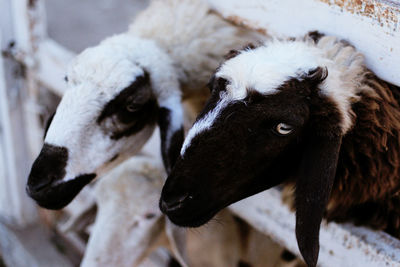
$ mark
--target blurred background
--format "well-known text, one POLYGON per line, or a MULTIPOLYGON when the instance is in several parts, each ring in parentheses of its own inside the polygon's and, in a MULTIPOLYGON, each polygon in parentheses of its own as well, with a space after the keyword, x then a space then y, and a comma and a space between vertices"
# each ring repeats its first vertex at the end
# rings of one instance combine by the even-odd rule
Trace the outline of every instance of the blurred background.
POLYGON ((103 39, 114 34, 125 32, 136 14, 149 5, 149 0, 76 0, 70 1, 52 0, 45 3, 48 27, 48 35, 55 40, 67 48, 77 53, 90 46, 96 45, 103 39))

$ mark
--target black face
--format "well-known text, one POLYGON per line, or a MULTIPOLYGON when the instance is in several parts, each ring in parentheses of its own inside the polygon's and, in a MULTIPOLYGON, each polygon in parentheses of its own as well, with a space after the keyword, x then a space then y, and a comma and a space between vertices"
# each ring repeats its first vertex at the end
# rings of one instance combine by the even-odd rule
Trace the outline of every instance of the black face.
MULTIPOLYGON (((319 67, 298 78, 291 79, 278 88, 276 93, 264 96, 248 88, 248 95, 244 100, 231 102, 222 108, 212 123, 197 132, 193 138, 187 140, 184 146, 183 155, 179 157, 163 188, 160 201, 160 209, 175 223, 182 226, 198 226, 206 222, 221 209, 232 203, 276 185, 291 178, 296 184, 295 200, 296 214, 296 235, 300 251, 309 266, 316 266, 319 249, 319 230, 324 210, 330 194, 335 175, 342 137, 341 126, 342 116, 333 100, 320 92, 319 85, 327 76, 327 69, 319 67)), ((212 96, 205 108, 192 129, 201 129, 202 118, 212 118, 209 112, 216 109, 219 99, 224 97, 227 81, 222 79, 211 79, 212 96)))
POLYGON ((97 176, 94 174, 88 174, 79 176, 74 179, 67 182, 56 183, 65 176, 65 168, 68 158, 68 150, 63 147, 56 147, 45 143, 38 157, 33 164, 26 188, 27 193, 31 197, 41 206, 48 209, 60 209, 67 205, 80 191, 83 187, 97 176))
MULTIPOLYGON (((276 185, 289 178, 298 167, 299 155, 302 146, 301 135, 309 118, 309 104, 306 95, 298 94, 287 88, 283 88, 279 92, 273 95, 265 96, 253 91, 244 100, 230 103, 220 114, 210 129, 200 133, 192 139, 183 156, 178 158, 177 162, 166 182, 161 197, 161 208, 175 224, 185 226, 198 226, 208 221, 221 209, 232 203, 276 185)), ((219 79, 214 82, 211 98, 197 121, 198 123, 210 110, 214 109, 220 97, 220 92, 224 92, 226 80, 219 79)))

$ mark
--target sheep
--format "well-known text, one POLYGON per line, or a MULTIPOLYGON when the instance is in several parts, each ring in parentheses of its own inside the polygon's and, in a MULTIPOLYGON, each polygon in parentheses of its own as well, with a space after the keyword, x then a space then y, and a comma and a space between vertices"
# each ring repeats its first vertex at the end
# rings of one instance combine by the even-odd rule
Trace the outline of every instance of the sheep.
POLYGON ((138 156, 130 159, 115 168, 95 185, 95 193, 98 209, 95 222, 93 226, 81 266, 137 266, 148 252, 149 244, 152 244, 159 237, 162 232, 164 223, 161 215, 156 206, 147 204, 154 202, 158 196, 163 174, 154 164, 150 165, 151 158, 144 156, 138 156))
POLYGON ((207 4, 201 0, 156 0, 134 20, 127 32, 107 38, 98 45, 87 49, 77 56, 69 66, 65 80, 68 87, 48 127, 41 152, 33 164, 27 183, 27 192, 40 206, 50 209, 60 209, 67 205, 79 192, 84 186, 103 173, 138 152, 151 135, 156 125, 161 128, 161 150, 165 167, 169 171, 179 153, 183 138, 183 125, 184 115, 181 102, 182 97, 199 96, 203 95, 207 80, 227 49, 241 46, 246 39, 255 40, 261 38, 260 34, 231 25, 212 12, 207 4))
POLYGON ((216 212, 232 203, 282 183, 295 185, 296 234, 300 251, 308 266, 316 266, 319 252, 319 230, 322 217, 336 221, 351 221, 381 229, 400 238, 400 181, 399 177, 400 167, 400 88, 382 81, 366 67, 363 55, 348 43, 335 37, 314 32, 303 37, 281 40, 272 40, 260 45, 229 53, 227 59, 216 71, 210 81, 211 97, 187 135, 178 158, 163 188, 160 200, 160 209, 177 225, 195 227, 207 222, 216 212))
MULTIPOLYGON (((83 259, 80 265, 84 267, 97 266, 146 266, 143 261, 148 260, 146 256, 150 254, 160 246, 169 249, 172 254, 184 264, 182 259, 186 259, 187 265, 193 267, 206 266, 210 267, 229 266, 244 266, 237 263, 246 263, 251 266, 298 266, 294 260, 289 261, 281 259, 282 249, 265 236, 239 221, 227 209, 220 212, 217 216, 218 223, 214 222, 194 231, 188 231, 184 237, 170 234, 172 229, 158 208, 158 200, 165 176, 165 172, 159 155, 152 155, 146 151, 127 160, 109 172, 93 186, 97 207, 96 219, 91 228, 90 235, 83 259)), ((160 141, 156 130, 150 141, 160 141)), ((147 143, 143 150, 150 149, 147 143)))

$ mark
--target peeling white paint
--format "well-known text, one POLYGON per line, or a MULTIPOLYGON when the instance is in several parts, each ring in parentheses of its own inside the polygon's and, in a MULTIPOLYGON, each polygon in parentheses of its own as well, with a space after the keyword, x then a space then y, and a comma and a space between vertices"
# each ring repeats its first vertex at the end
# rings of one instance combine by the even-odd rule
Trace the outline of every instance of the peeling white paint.
POLYGON ((366 65, 381 78, 400 86, 400 18, 400 8, 398 3, 387 1, 373 1, 380 3, 380 8, 386 8, 392 12, 393 21, 380 21, 376 18, 352 12, 338 5, 325 3, 320 0, 271 0, 267 1, 255 0, 208 0, 215 9, 226 18, 236 23, 260 30, 274 36, 300 36, 310 31, 317 30, 329 35, 333 35, 349 41, 361 52, 366 56, 366 65))

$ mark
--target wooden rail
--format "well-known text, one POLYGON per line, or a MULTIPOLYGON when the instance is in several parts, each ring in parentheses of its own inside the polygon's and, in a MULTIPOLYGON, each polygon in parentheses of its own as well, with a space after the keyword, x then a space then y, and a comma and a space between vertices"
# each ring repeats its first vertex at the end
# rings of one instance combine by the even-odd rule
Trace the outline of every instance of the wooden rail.
MULTIPOLYGON (((340 224, 323 222, 321 227, 320 238, 320 248, 319 265, 328 267, 347 266, 357 267, 388 266, 393 267, 400 266, 400 241, 381 231, 373 231, 364 227, 356 227, 350 224, 340 224)), ((279 191, 275 189, 271 189, 232 205, 230 208, 234 213, 245 220, 255 228, 264 233, 283 246, 300 256, 295 236, 295 216, 281 200, 281 195, 279 191)))
MULTIPOLYGON (((2 55, 0 59, 0 254, 7 266, 74 266, 69 260, 57 250, 55 244, 50 241, 51 235, 48 229, 44 229, 39 220, 37 205, 25 194, 25 188, 27 176, 34 157, 36 157, 42 141, 43 131, 39 124, 40 109, 37 103, 39 80, 38 66, 51 66, 43 59, 37 59, 39 43, 46 43, 45 18, 43 2, 23 0, 0 0, 0 40, 2 55)), ((47 75, 53 75, 49 71, 47 75)))

